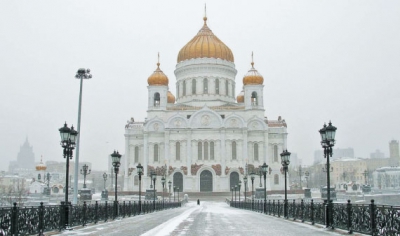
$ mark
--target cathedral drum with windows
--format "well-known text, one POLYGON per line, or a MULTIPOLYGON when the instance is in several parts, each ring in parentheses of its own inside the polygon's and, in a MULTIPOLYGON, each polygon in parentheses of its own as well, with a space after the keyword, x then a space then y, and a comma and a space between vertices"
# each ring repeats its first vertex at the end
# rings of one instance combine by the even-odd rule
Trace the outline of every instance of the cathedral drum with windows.
MULTIPOLYGON (((269 120, 264 116, 265 110, 263 101, 264 78, 255 68, 252 60, 250 69, 243 79, 243 89, 235 98, 235 79, 237 72, 235 68, 233 53, 208 27, 206 17, 204 17, 204 23, 198 34, 179 51, 175 72, 176 80, 176 98, 169 90, 169 79, 160 68, 160 62, 148 79, 148 110, 145 122, 130 120, 125 127, 125 172, 124 191, 138 191, 139 187, 136 167, 140 162, 144 169, 142 180, 142 191, 150 186, 150 172, 157 173, 156 191, 162 191, 161 177, 165 176, 181 192, 229 192, 233 186, 247 174, 254 172, 258 173, 259 167, 265 162, 268 166, 266 190, 284 190, 284 184, 279 154, 286 148, 287 132, 286 122, 279 117, 278 120, 269 120)), ((255 178, 254 188, 260 186, 260 178, 255 178)), ((251 181, 248 182, 248 191, 251 191, 251 181)), ((240 190, 244 192, 244 184, 240 190)))

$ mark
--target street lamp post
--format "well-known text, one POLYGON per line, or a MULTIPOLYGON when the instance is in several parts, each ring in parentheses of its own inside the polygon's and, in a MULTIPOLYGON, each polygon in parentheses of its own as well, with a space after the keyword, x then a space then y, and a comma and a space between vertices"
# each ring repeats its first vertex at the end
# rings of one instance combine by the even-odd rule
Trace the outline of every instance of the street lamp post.
POLYGON ((137 167, 137 173, 139 177, 139 203, 138 201, 139 205, 139 214, 141 214, 141 177, 143 174, 143 166, 139 163, 137 167))
POLYGON ((164 175, 161 179, 162 185, 162 194, 163 206, 163 210, 164 208, 164 192, 165 180, 166 182, 164 175))
POLYGON ((244 181, 245 189, 244 193, 245 199, 245 204, 247 201, 247 183, 248 179, 246 174, 243 179, 244 181))
POLYGON ((173 190, 174 200, 175 203, 175 198, 176 186, 173 186, 173 190))
POLYGON ((235 192, 235 208, 236 206, 236 200, 237 202, 236 197, 236 191, 238 186, 236 184, 234 188, 235 192))
POLYGON ((101 196, 101 200, 106 200, 107 202, 108 198, 108 192, 106 188, 106 184, 107 178, 108 177, 107 173, 103 173, 104 186, 104 190, 102 192, 101 196))
MULTIPOLYGON (((79 135, 80 133, 81 114, 82 94, 83 79, 90 79, 93 77, 90 73, 90 69, 79 68, 75 76, 75 78, 80 79, 80 92, 79 97, 78 118, 78 122, 77 131, 79 135)), ((79 157, 80 137, 78 134, 76 142, 76 152, 75 163, 74 182, 73 203, 75 204, 77 203, 78 183, 78 177, 79 161, 79 157)))
POLYGON ((156 178, 156 173, 154 172, 151 173, 151 177, 153 184, 153 210, 155 210, 155 202, 156 192, 155 188, 156 178))
POLYGON ((265 162, 261 167, 262 167, 262 172, 264 176, 264 214, 266 211, 266 194, 267 196, 266 189, 266 174, 268 170, 268 166, 265 162))
POLYGON ((66 160, 66 175, 65 196, 65 207, 64 205, 65 226, 64 224, 65 229, 69 229, 69 205, 70 205, 68 201, 68 191, 69 185, 68 187, 69 175, 69 160, 72 159, 73 155, 73 151, 76 143, 76 138, 78 134, 78 132, 74 130, 73 126, 70 127, 72 128, 67 127, 67 126, 66 122, 63 127, 59 129, 59 130, 61 137, 61 145, 63 149, 63 155, 66 160))
POLYGON ((238 185, 238 198, 239 202, 238 200, 239 204, 239 208, 240 206, 240 192, 242 183, 241 180, 239 180, 238 185))
POLYGON ((171 187, 172 183, 169 179, 168 183, 169 191, 169 202, 171 202, 171 187))
POLYGON ((84 181, 83 188, 87 188, 86 183, 86 176, 90 174, 91 172, 91 170, 90 170, 88 165, 85 164, 80 171, 80 172, 84 177, 84 181))
POLYGON ((306 186, 308 190, 308 179, 310 174, 309 171, 306 171, 305 174, 306 182, 306 186))
POLYGON ((180 188, 178 186, 177 189, 178 201, 179 203, 179 199, 180 195, 179 197, 180 193, 180 188))
POLYGON ((118 215, 118 207, 117 190, 117 175, 119 171, 120 162, 121 156, 118 151, 117 151, 113 150, 115 151, 111 154, 112 162, 112 164, 114 168, 115 178, 115 190, 114 209, 114 220, 118 215))
POLYGON ((233 203, 233 199, 234 187, 231 187, 231 193, 232 195, 231 200, 233 203))
POLYGON ((254 207, 254 183, 255 175, 257 175, 253 172, 249 175, 251 176, 252 188, 252 210, 254 207))
POLYGON ((107 173, 103 173, 104 186, 104 190, 106 190, 106 185, 107 177, 107 173))
POLYGON ((319 132, 321 136, 321 144, 324 150, 324 156, 327 160, 326 168, 327 168, 327 197, 326 218, 326 227, 330 227, 331 226, 332 214, 332 205, 330 197, 330 162, 329 158, 332 157, 333 151, 332 153, 332 148, 335 144, 335 136, 337 128, 334 125, 333 127, 331 122, 329 122, 329 125, 324 124, 323 128, 319 130, 319 132))
POLYGON ((281 164, 282 164, 285 176, 285 192, 284 209, 284 218, 288 219, 288 208, 287 191, 287 177, 288 167, 290 163, 290 155, 291 153, 286 150, 285 150, 280 154, 281 156, 281 164))

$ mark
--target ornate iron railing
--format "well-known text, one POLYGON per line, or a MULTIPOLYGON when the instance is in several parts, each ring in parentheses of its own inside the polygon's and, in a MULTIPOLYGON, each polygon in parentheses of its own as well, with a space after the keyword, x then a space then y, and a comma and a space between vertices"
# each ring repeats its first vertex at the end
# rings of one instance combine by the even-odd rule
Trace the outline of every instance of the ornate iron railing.
MULTIPOLYGON (((400 207, 381 205, 376 205, 373 200, 368 204, 352 204, 349 199, 347 203, 332 203, 332 216, 329 225, 333 228, 337 228, 346 230, 350 233, 357 232, 372 235, 385 235, 396 236, 400 235, 400 207)), ((320 203, 316 203, 312 200, 308 202, 301 201, 297 202, 294 200, 288 202, 288 219, 303 221, 320 224, 327 224, 326 220, 327 202, 320 203)), ((266 201, 266 206, 264 212, 264 201, 261 200, 244 202, 240 202, 231 201, 227 199, 227 203, 232 207, 255 211, 278 217, 283 217, 284 213, 284 201, 276 200, 270 200, 266 201)))
MULTIPOLYGON (((53 206, 44 206, 42 202, 39 207, 18 207, 16 202, 13 207, 0 208, 0 235, 31 235, 35 234, 42 235, 45 231, 61 230, 66 227, 65 214, 65 205, 53 206)), ((69 205, 68 227, 81 226, 85 226, 88 224, 96 224, 99 222, 104 222, 115 218, 114 211, 114 203, 98 203, 96 200, 95 204, 87 204, 84 201, 83 205, 69 205)), ((153 201, 146 201, 142 202, 142 211, 139 212, 140 208, 138 202, 123 202, 118 204, 117 218, 131 217, 140 214, 144 214, 183 206, 181 202, 167 202, 157 201, 154 206, 153 201)))

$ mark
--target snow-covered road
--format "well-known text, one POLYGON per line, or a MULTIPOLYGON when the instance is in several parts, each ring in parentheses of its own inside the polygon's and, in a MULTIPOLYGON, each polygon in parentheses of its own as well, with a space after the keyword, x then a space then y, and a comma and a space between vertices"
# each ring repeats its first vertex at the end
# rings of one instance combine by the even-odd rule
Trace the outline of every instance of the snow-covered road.
POLYGON ((132 235, 155 236, 174 235, 172 236, 185 235, 214 235, 219 236, 252 235, 277 235, 294 236, 305 235, 309 236, 314 235, 339 235, 335 233, 304 223, 299 223, 245 210, 230 208, 226 203, 220 202, 203 202, 199 206, 194 202, 190 202, 180 209, 174 209, 108 222, 75 229, 71 231, 65 231, 58 235, 132 235))

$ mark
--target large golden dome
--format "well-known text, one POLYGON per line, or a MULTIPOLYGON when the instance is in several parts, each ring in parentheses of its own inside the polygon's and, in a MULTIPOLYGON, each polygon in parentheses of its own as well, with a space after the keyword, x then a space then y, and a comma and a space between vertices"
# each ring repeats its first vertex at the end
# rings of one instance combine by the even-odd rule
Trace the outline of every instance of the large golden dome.
POLYGON ((167 103, 173 103, 171 104, 175 103, 175 97, 169 90, 167 93, 167 103))
POLYGON ((47 167, 42 161, 42 157, 41 160, 39 164, 35 167, 37 171, 44 171, 48 168, 47 167))
POLYGON ((244 103, 244 91, 243 90, 238 94, 237 99, 237 103, 244 103))
POLYGON ((206 23, 208 17, 204 17, 204 24, 196 36, 185 45, 179 52, 177 61, 178 63, 182 61, 194 58, 218 58, 232 62, 234 62, 234 57, 232 51, 216 36, 215 36, 206 23))
POLYGON ((158 61, 157 66, 157 68, 153 73, 148 79, 148 84, 151 86, 167 86, 169 82, 168 78, 163 72, 160 68, 160 64, 158 61))
POLYGON ((248 72, 243 78, 243 84, 246 85, 259 85, 263 84, 264 78, 263 80, 263 76, 254 68, 254 62, 251 62, 251 65, 252 67, 248 72))

